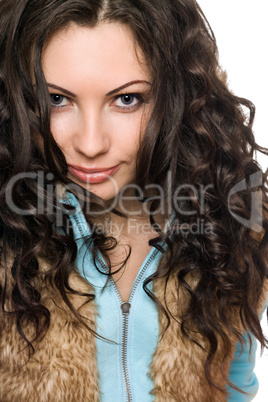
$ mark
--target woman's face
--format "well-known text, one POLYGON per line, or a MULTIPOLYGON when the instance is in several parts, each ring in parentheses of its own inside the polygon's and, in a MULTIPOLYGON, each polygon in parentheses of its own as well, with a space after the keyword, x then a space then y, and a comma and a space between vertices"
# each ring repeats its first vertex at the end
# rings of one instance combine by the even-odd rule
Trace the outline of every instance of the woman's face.
POLYGON ((142 54, 136 47, 130 31, 122 25, 110 23, 103 23, 93 28, 74 25, 54 35, 44 49, 42 59, 43 68, 49 91, 51 95, 51 129, 53 136, 65 155, 69 170, 69 176, 72 180, 106 200, 110 200, 120 191, 135 180, 135 170, 137 154, 141 138, 152 108, 152 100, 150 96, 151 82, 151 77, 142 54))

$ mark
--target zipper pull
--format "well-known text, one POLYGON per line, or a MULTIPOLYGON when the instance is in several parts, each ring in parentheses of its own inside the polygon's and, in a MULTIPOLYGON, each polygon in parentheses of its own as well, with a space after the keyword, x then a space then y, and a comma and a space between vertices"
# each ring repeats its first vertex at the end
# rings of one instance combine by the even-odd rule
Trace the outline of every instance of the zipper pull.
POLYGON ((129 302, 123 302, 121 305, 121 307, 123 315, 128 314, 129 314, 131 305, 129 302))

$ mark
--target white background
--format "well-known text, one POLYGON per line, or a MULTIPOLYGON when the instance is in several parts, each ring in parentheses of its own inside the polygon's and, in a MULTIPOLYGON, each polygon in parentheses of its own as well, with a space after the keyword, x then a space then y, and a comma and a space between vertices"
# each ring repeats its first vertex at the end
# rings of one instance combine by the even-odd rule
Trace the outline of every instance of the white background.
MULTIPOLYGON (((267 123, 268 107, 268 103, 267 99, 268 93, 268 81, 267 77, 268 71, 268 0, 197 0, 203 10, 215 34, 219 49, 220 64, 227 71, 229 86, 236 95, 250 99, 256 105, 256 119, 254 125, 254 131, 257 142, 261 145, 268 147, 267 123)), ((260 385, 258 395, 254 398, 254 402, 264 402, 268 401, 268 350, 260 359, 260 352, 258 349, 256 367, 255 371, 258 377, 260 385)), ((265 171, 268 167, 268 156, 257 155, 257 160, 265 171)), ((262 325, 268 337, 268 330, 267 321, 264 317, 262 325)))

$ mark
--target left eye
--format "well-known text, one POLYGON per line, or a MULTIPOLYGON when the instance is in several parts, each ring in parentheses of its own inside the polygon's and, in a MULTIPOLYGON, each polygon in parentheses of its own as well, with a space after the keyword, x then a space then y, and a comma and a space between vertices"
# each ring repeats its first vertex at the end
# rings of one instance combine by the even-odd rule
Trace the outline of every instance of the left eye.
POLYGON ((123 104, 128 105, 132 104, 135 99, 135 96, 131 95, 124 95, 120 97, 120 101, 121 100, 123 104))
POLYGON ((66 97, 62 95, 58 94, 50 94, 51 102, 51 106, 58 107, 66 106, 68 103, 68 101, 66 97))
POLYGON ((117 106, 122 108, 133 107, 137 105, 141 102, 141 99, 137 96, 139 95, 131 94, 125 94, 117 97, 114 104, 117 106))

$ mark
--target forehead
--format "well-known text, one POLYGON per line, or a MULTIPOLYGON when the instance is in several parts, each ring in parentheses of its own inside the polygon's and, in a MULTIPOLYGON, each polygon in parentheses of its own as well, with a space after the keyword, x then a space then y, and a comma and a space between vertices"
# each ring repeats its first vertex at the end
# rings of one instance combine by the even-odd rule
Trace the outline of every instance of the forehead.
POLYGON ((88 79, 92 79, 100 81, 106 79, 112 82, 116 85, 127 80, 149 79, 150 74, 148 70, 144 56, 137 45, 129 28, 121 24, 111 23, 102 23, 94 27, 84 27, 73 24, 55 34, 44 47, 42 55, 42 62, 44 71, 46 78, 56 80, 59 86, 62 79, 72 80, 75 85, 75 80, 88 79))

